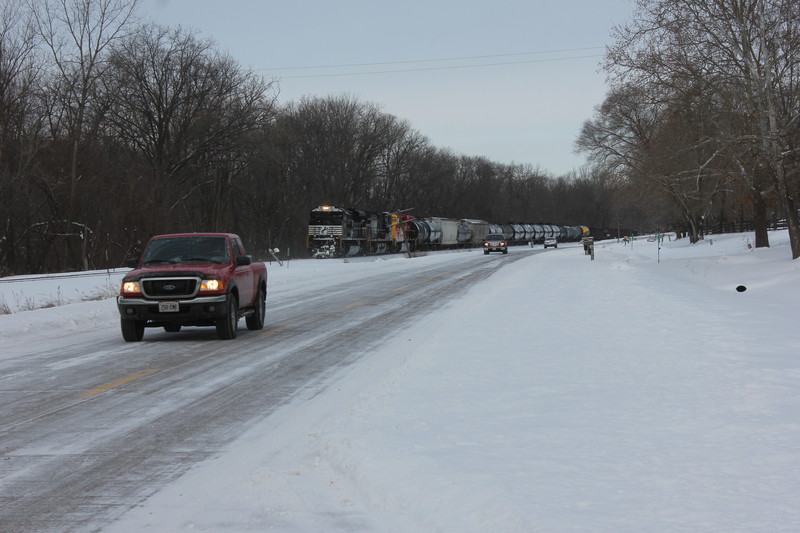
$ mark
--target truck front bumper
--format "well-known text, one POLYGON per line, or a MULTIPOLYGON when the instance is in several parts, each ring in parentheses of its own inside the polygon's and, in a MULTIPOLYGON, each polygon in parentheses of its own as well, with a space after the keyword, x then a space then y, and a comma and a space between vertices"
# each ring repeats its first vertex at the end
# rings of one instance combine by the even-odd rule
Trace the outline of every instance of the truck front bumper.
POLYGON ((191 325, 212 324, 216 320, 227 315, 227 295, 198 297, 186 300, 172 300, 178 303, 178 311, 163 312, 159 310, 159 304, 163 301, 138 298, 117 297, 117 304, 121 319, 144 321, 150 326, 177 325, 191 325))

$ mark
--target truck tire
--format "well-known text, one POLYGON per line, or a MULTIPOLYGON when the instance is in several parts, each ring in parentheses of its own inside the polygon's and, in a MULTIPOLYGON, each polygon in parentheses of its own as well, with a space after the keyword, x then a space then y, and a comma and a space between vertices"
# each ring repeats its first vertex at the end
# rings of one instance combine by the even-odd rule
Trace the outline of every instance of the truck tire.
POLYGON ((227 314, 216 321, 216 327, 217 335, 220 339, 225 340, 233 339, 237 336, 238 320, 238 298, 233 294, 228 296, 227 314))
POLYGON ((123 318, 120 322, 123 339, 127 342, 137 342, 142 340, 146 322, 138 320, 124 320, 123 318))
POLYGON ((263 290, 259 288, 256 304, 252 314, 246 317, 246 325, 249 330, 259 330, 263 328, 265 316, 265 298, 263 290))

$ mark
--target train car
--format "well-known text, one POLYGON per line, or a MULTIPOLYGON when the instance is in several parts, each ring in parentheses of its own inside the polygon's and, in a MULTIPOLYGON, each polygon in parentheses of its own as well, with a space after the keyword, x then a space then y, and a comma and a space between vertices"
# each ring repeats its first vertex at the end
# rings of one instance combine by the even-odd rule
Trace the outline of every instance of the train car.
POLYGON ((523 224, 523 226, 525 230, 525 236, 523 244, 525 243, 532 242, 534 237, 534 228, 533 224, 523 224))
POLYGON ((539 244, 543 243, 544 237, 544 230, 543 225, 539 224, 533 224, 533 235, 530 242, 533 244, 539 244))
POLYGON ((459 243, 458 237, 459 227, 459 221, 454 219, 438 217, 425 218, 426 222, 435 224, 440 230, 440 237, 435 247, 442 248, 449 248, 456 247, 459 243))
POLYGON ((425 247, 429 241, 430 237, 430 231, 429 226, 422 221, 413 218, 406 215, 404 219, 405 232, 406 236, 406 243, 404 251, 412 251, 412 252, 425 247))
POLYGON ((442 229, 440 225, 436 220, 432 219, 422 220, 422 223, 426 224, 428 228, 429 232, 429 236, 428 240, 426 244, 428 248, 437 248, 441 246, 442 242, 442 229))
POLYGON ((460 221, 471 229, 471 237, 470 246, 482 246, 484 238, 490 233, 490 223, 481 220, 469 219, 463 219, 460 221))
POLYGON ((461 220, 458 224, 457 240, 459 247, 467 247, 471 246, 472 240, 472 236, 473 232, 472 227, 468 224, 461 220))
POLYGON ((582 237, 582 229, 578 226, 567 226, 567 238, 569 242, 575 242, 579 241, 582 237))
POLYGON ((514 230, 512 224, 502 224, 500 233, 503 233, 505 239, 510 242, 514 240, 514 230))
POLYGON ((509 244, 514 245, 520 244, 520 240, 524 235, 524 231, 520 225, 512 223, 508 225, 512 228, 513 233, 509 240, 509 244))

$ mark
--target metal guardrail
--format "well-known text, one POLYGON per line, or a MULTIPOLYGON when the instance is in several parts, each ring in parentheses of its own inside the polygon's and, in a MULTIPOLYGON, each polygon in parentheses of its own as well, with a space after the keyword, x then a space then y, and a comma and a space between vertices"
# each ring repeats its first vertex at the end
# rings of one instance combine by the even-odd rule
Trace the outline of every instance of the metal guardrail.
POLYGON ((2 278, 0 278, 0 283, 11 283, 23 281, 44 281, 56 279, 64 279, 99 276, 109 276, 117 274, 124 274, 131 269, 113 269, 115 270, 68 273, 49 274, 31 275, 13 276, 2 278))

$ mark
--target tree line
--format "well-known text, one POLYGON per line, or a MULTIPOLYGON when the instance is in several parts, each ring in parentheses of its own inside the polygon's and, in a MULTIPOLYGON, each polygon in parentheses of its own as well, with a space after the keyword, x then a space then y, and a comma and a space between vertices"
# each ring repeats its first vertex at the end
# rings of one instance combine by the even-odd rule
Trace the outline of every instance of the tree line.
MULTIPOLYGON (((242 235, 255 257, 264 259, 272 246, 304 258, 309 209, 330 204, 376 211, 410 210, 414 215, 584 225, 608 234, 687 225, 693 237, 713 222, 769 221, 771 214, 791 211, 781 192, 797 191, 796 120, 786 122, 791 104, 782 86, 797 73, 783 69, 768 92, 768 103, 744 98, 755 82, 736 88, 730 80, 699 78, 710 69, 690 62, 695 76, 654 63, 648 72, 637 66, 645 62, 636 25, 618 29, 617 44, 609 49, 606 69, 614 75, 615 87, 585 126, 575 146, 590 155, 592 164, 557 178, 530 164, 501 164, 484 157, 460 155, 434 145, 410 123, 352 95, 315 96, 281 104, 276 82, 241 66, 213 42, 192 31, 166 27, 140 19, 136 0, 0 0, 0 275, 116 267, 135 254, 151 234, 181 231, 230 231, 242 235), (746 103, 785 113, 766 116, 764 131, 744 113, 746 103), (721 86, 717 94, 705 87, 713 81, 721 86)), ((641 0, 641 10, 661 3, 641 0)), ((656 52, 650 62, 667 60, 656 52)), ((700 59, 686 52, 674 56, 700 59)))
POLYGON ((613 87, 581 132, 576 146, 589 155, 595 169, 605 169, 629 196, 658 204, 671 212, 674 222, 696 242, 708 228, 734 228, 753 224, 756 246, 769 246, 768 227, 778 219, 788 227, 793 258, 800 257, 800 222, 798 218, 800 177, 800 0, 637 0, 634 20, 614 30, 614 42, 607 50, 604 67, 613 87))
POLYGON ((591 201, 572 202, 571 189, 593 190, 594 184, 580 180, 551 180, 543 171, 528 165, 505 165, 435 147, 409 123, 351 95, 309 97, 279 105, 277 83, 242 67, 211 41, 191 31, 164 27, 137 18, 137 3, 126 0, 33 0, 26 2, 4 1, 0 18, 0 220, 0 275, 120 266, 151 234, 181 231, 232 231, 244 237, 254 255, 265 258, 270 247, 279 247, 303 258, 309 211, 320 204, 332 204, 377 211, 409 210, 417 216, 439 216, 506 221, 550 220, 564 224, 586 224, 591 201))

